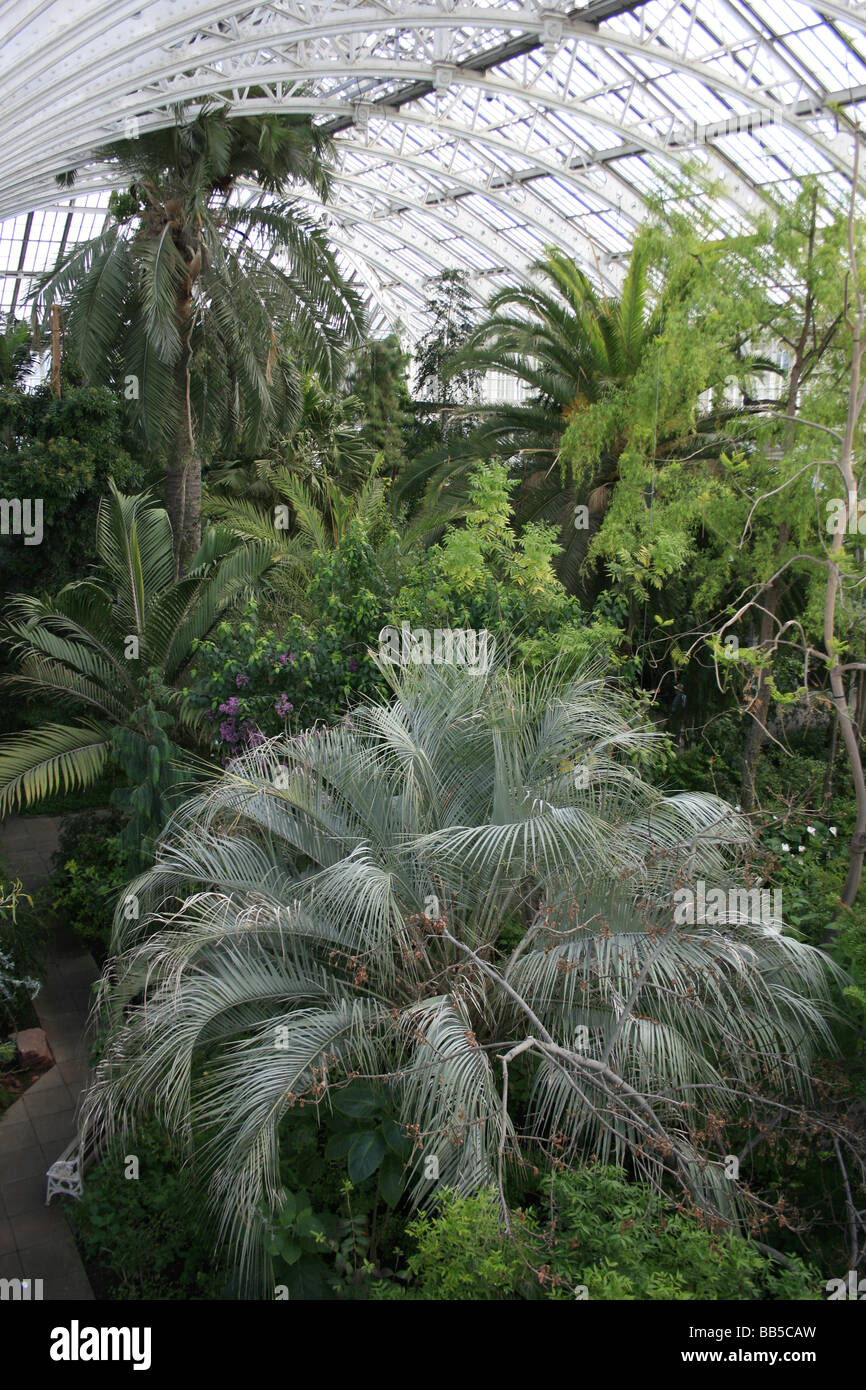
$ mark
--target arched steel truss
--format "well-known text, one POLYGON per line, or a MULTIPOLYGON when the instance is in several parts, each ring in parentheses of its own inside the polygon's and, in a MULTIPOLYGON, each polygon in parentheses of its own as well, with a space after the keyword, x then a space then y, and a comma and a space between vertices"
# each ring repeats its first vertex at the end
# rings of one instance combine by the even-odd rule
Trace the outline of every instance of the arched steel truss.
POLYGON ((385 323, 421 324, 426 282, 441 267, 464 266, 482 295, 553 242, 570 248, 599 283, 615 284, 648 196, 689 161, 700 160, 714 181, 722 219, 734 226, 756 210, 771 189, 784 194, 809 173, 821 177, 832 197, 843 198, 850 186, 853 132, 866 101, 866 7, 833 0, 590 0, 577 8, 546 0, 459 0, 273 0, 260 4, 210 0, 17 0, 0 5, 3 74, 0 112, 0 266, 4 308, 20 301, 34 273, 53 263, 60 246, 98 226, 105 197, 105 170, 88 163, 95 149, 122 134, 169 123, 177 102, 221 94, 239 111, 306 110, 333 131, 339 152, 334 195, 324 209, 309 191, 301 194, 328 223, 338 252, 366 285, 385 323), (74 198, 60 192, 54 178, 72 166, 81 170, 74 198))

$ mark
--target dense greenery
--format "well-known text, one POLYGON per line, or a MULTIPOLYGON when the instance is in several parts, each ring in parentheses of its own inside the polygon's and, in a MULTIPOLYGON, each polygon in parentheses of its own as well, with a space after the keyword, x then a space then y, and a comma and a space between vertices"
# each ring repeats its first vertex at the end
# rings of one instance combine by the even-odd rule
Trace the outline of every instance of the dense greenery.
POLYGON ((119 911, 115 920, 116 984, 105 1010, 106 1050, 88 1100, 86 1124, 111 1135, 155 1105, 165 1124, 193 1137, 245 1279, 259 1293, 273 1281, 252 1205, 279 1211, 274 1144, 280 1117, 296 1099, 312 1102, 355 1074, 381 1076, 403 1132, 424 1136, 406 1171, 416 1201, 433 1191, 422 1160, 432 1154, 442 1183, 470 1192, 531 1147, 549 1162, 591 1153, 629 1155, 640 1171, 671 1180, 716 1219, 730 1219, 746 1195, 725 1182, 706 1126, 738 1121, 743 1092, 794 1100, 808 1093, 810 1067, 830 1040, 832 975, 821 952, 763 927, 754 908, 727 915, 725 935, 670 921, 672 892, 701 880, 724 892, 745 881, 740 864, 749 832, 732 808, 711 795, 661 795, 640 774, 653 738, 632 707, 595 680, 430 666, 404 671, 390 703, 356 707, 340 726, 262 745, 236 757, 219 783, 185 804, 176 836, 167 836, 157 864, 133 885, 148 931, 119 911), (516 1060, 513 1101, 500 1125, 500 1059, 516 1060), (209 1052, 208 1076, 193 1086, 196 1057, 209 1052), (633 999, 634 1016, 622 1017, 622 996, 633 999), (216 1035, 213 1015, 227 1015, 216 1035))
POLYGON ((6 637, 17 667, 2 680, 7 687, 36 693, 65 712, 71 707, 85 717, 77 725, 51 723, 20 736, 7 737, 0 748, 0 808, 4 813, 23 802, 29 804, 61 787, 88 786, 100 779, 110 761, 118 763, 127 783, 133 840, 137 844, 162 826, 179 782, 169 731, 179 740, 181 728, 194 740, 196 719, 175 683, 190 657, 194 644, 212 628, 224 608, 270 564, 263 548, 234 549, 228 536, 211 530, 184 577, 174 579, 171 529, 167 514, 146 495, 124 496, 112 485, 98 512, 96 546, 99 566, 92 577, 66 585, 55 597, 19 595, 9 605, 6 637))
MULTIPOLYGON (((0 474, 4 498, 42 497, 46 546, 2 538, 4 685, 29 697, 0 743, 0 811, 81 808, 88 789, 102 804, 68 821, 44 902, 107 964, 84 1126, 103 1146, 75 1222, 99 1295, 127 1299, 612 1300, 812 1299, 863 1257, 866 1202, 866 922, 860 878, 866 846, 866 639, 860 487, 866 294, 861 226, 826 206, 812 183, 734 238, 676 197, 651 209, 617 291, 559 246, 481 305, 466 274, 448 269, 430 284, 426 324, 414 339, 365 335, 363 306, 324 238, 290 199, 299 179, 327 195, 329 144, 319 127, 288 115, 234 120, 220 103, 104 153, 131 182, 113 196, 109 229, 48 277, 39 303, 62 303, 67 356, 37 388, 27 378, 40 343, 13 322, 0 339, 0 474), (510 406, 484 400, 484 372, 506 374, 523 392, 510 406), (250 177, 272 197, 239 202, 237 184, 250 177)), ((6 1029, 22 1016, 41 964, 31 917, 10 873, 0 907, 0 1009, 6 1029)))
MULTIPOLYGON (((706 1228, 693 1216, 672 1212, 649 1185, 628 1180, 623 1170, 593 1164, 556 1176, 509 1212, 513 1239, 503 1240, 501 1210, 492 1188, 467 1197, 447 1192, 436 1206, 408 1217, 389 1215, 372 1178, 351 1178, 331 1139, 324 1143, 314 1120, 299 1115, 288 1122, 280 1168, 286 1199, 274 1222, 270 1241, 275 1259, 276 1297, 343 1300, 486 1301, 584 1298, 592 1300, 808 1300, 822 1297, 821 1275, 795 1258, 784 1268, 740 1237, 706 1228)), ((124 1299, 199 1299, 237 1296, 230 1271, 213 1261, 200 1218, 203 1196, 192 1171, 181 1168, 165 1134, 150 1124, 127 1146, 115 1146, 96 1170, 73 1217, 98 1295, 124 1299), (137 1177, 127 1176, 132 1155, 139 1161, 137 1177)))
POLYGON ((30 393, 20 388, 0 389, 0 469, 4 496, 42 498, 44 544, 37 546, 7 542, 0 549, 0 591, 60 589, 65 583, 82 578, 92 558, 98 504, 107 489, 110 476, 122 490, 134 491, 151 481, 151 471, 128 452, 131 441, 118 397, 104 388, 72 387, 58 400, 45 385, 30 393))
POLYGON ((68 925, 85 947, 102 960, 107 953, 110 942, 110 925, 118 896, 129 879, 128 863, 122 842, 123 818, 119 810, 100 809, 96 810, 81 810, 63 820, 51 884, 43 891, 44 907, 68 925))

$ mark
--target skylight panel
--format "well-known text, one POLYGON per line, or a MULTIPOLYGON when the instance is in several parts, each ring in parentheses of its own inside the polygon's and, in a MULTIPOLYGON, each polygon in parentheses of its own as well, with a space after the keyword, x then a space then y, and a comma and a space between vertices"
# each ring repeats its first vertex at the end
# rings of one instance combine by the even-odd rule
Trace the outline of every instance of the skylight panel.
POLYGON ((657 80, 657 87, 667 104, 673 108, 681 119, 701 125, 724 118, 731 111, 731 104, 724 93, 716 94, 699 78, 686 73, 672 71, 657 80))
MULTIPOLYGON (((403 121, 370 114, 366 126, 337 133, 340 166, 331 213, 344 253, 388 291, 389 312, 402 301, 416 314, 418 262, 446 265, 450 256, 476 273, 495 274, 507 241, 510 271, 533 257, 546 242, 573 229, 573 248, 582 262, 592 259, 583 233, 616 255, 627 253, 643 199, 664 186, 663 171, 675 175, 683 159, 711 159, 708 174, 739 169, 742 183, 714 211, 727 226, 750 211, 749 186, 791 196, 800 178, 816 173, 831 198, 844 202, 848 181, 808 139, 808 132, 837 141, 837 119, 828 111, 803 114, 797 127, 764 124, 746 130, 742 119, 769 108, 866 86, 866 33, 845 18, 826 18, 805 0, 654 0, 603 21, 593 42, 565 34, 560 42, 537 48, 537 27, 524 24, 549 2, 526 9, 525 0, 460 0, 453 28, 433 27, 407 1, 365 11, 365 28, 346 36, 337 6, 315 7, 315 37, 303 38, 303 7, 268 6, 246 53, 239 37, 250 15, 194 28, 167 48, 142 38, 134 65, 120 61, 124 40, 108 27, 80 110, 40 72, 24 73, 22 89, 69 116, 76 144, 103 140, 123 110, 169 118, 171 101, 222 72, 240 101, 260 105, 256 83, 274 81, 276 92, 294 100, 309 90, 329 108, 315 115, 325 126, 340 108, 355 117, 357 103, 396 98, 417 80, 437 88, 406 102, 403 121), (470 56, 497 51, 510 36, 526 41, 527 50, 477 76, 457 67, 470 56), (200 32, 207 34, 214 58, 193 62, 189 47, 200 32), (632 151, 643 143, 670 152, 614 155, 622 146, 632 151), (212 41, 222 35, 232 45, 231 57, 220 58, 212 41), (324 76, 309 80, 303 63, 326 67, 324 76), (129 90, 122 91, 121 73, 130 71, 129 90), (166 67, 175 53, 179 64, 173 76, 166 67)), ((54 264, 66 234, 69 247, 103 230, 107 193, 62 195, 53 176, 68 163, 63 121, 54 122, 48 143, 22 127, 20 143, 7 118, 0 203, 7 216, 46 206, 33 216, 17 302, 18 313, 31 277, 54 264)), ((0 225, 3 302, 8 304, 21 258, 24 218, 0 225)), ((866 105, 847 104, 846 115, 865 124, 866 105)), ((314 193, 299 194, 314 217, 322 215, 314 193)), ((84 180, 105 176, 92 164, 84 180)))
POLYGON ((795 137, 787 137, 782 127, 761 127, 759 134, 744 132, 724 136, 715 142, 720 150, 735 163, 756 184, 764 183, 773 178, 784 178, 793 172, 800 176, 827 171, 829 165, 795 137))
POLYGON ((819 26, 801 34, 792 34, 787 41, 789 48, 814 72, 816 80, 825 91, 841 90, 862 84, 866 79, 866 62, 859 60, 827 26, 819 26))
POLYGON ((783 162, 787 173, 803 177, 816 173, 824 174, 832 168, 832 164, 820 150, 806 139, 797 131, 783 124, 776 124, 760 128, 760 139, 767 149, 783 162))
MULTIPOLYGON (((657 170, 651 162, 651 156, 628 156, 617 162, 617 172, 645 196, 650 196, 659 191, 662 181, 657 170)), ((678 168, 673 162, 659 161, 661 168, 667 168, 670 176, 675 176, 678 168)))

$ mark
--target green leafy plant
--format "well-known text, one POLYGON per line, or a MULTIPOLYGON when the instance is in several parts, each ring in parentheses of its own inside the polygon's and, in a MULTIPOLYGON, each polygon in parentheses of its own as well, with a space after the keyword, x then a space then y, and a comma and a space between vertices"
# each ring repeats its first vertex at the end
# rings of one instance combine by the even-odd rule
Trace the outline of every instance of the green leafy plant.
POLYGON ((0 591, 51 591, 83 577, 93 557, 93 544, 100 498, 107 490, 110 476, 121 490, 134 491, 152 482, 153 468, 135 454, 119 396, 105 387, 68 386, 61 398, 54 397, 47 382, 33 391, 0 387, 0 485, 4 497, 35 497, 41 499, 45 542, 42 546, 4 545, 0 548, 0 591))
POLYGON ((331 1099, 335 1114, 330 1123, 332 1134, 326 1148, 326 1158, 346 1158, 350 1180, 357 1184, 378 1173, 378 1193, 389 1207, 396 1206, 403 1192, 412 1143, 395 1117, 395 1109, 381 1089, 355 1081, 347 1089, 336 1092, 331 1099))
MULTIPOLYGON (((405 1276, 408 1296, 414 1299, 434 1301, 502 1301, 540 1296, 540 1287, 529 1262, 520 1253, 533 1254, 533 1248, 524 1233, 524 1220, 517 1218, 514 1238, 506 1237, 498 1197, 491 1189, 469 1196, 461 1196, 452 1192, 444 1193, 435 1211, 418 1213, 407 1225, 406 1234, 415 1244, 415 1251, 408 1257, 405 1276)), ((376 1296, 382 1297, 384 1290, 379 1285, 376 1296)))
POLYGON ((126 856, 120 841, 124 819, 118 810, 80 812, 66 819, 62 826, 51 880, 44 893, 51 910, 91 949, 102 959, 108 951, 114 910, 118 895, 129 879, 126 856))
POLYGON ((554 1216, 547 1238, 551 1245, 545 1283, 550 1295, 573 1298, 575 1287, 584 1286, 590 1299, 643 1300, 698 1300, 819 1299, 823 1285, 818 1274, 794 1257, 783 1267, 735 1232, 715 1230, 692 1215, 673 1210, 666 1197, 645 1183, 630 1181, 621 1169, 592 1163, 545 1179, 544 1190, 554 1216))
MULTIPOLYGON (((372 640, 372 630, 359 640, 356 627, 358 613, 351 617, 333 600, 322 613, 322 621, 312 624, 293 614, 276 626, 262 623, 260 602, 252 597, 234 619, 221 621, 210 637, 196 644, 185 688, 190 707, 201 711, 211 727, 211 745, 225 759, 287 729, 300 730, 320 721, 331 723, 343 715, 354 699, 375 689, 381 677, 368 656, 367 640, 372 640)), ((378 631, 374 617, 371 627, 378 631)))
POLYGON ((120 1300, 174 1300, 219 1299, 228 1283, 232 1271, 216 1266, 208 1241, 203 1196, 188 1168, 184 1169, 167 1135, 156 1123, 140 1125, 135 1134, 111 1146, 87 1172, 82 1199, 67 1208, 97 1296, 120 1300), (128 1155, 138 1159, 138 1177, 129 1177, 128 1155))
POLYGON ((289 1298, 324 1298, 328 1289, 328 1277, 333 1264, 333 1254, 337 1247, 339 1231, 339 1221, 332 1213, 314 1213, 306 1193, 283 1190, 281 1203, 272 1218, 263 1212, 269 1222, 269 1234, 266 1241, 266 1249, 274 1258, 274 1275, 277 1285, 284 1285, 289 1298))
POLYGON ((605 1301, 815 1300, 822 1297, 823 1279, 796 1257, 781 1265, 740 1235, 710 1228, 693 1214, 677 1211, 666 1197, 647 1183, 632 1181, 622 1169, 591 1163, 544 1179, 538 1204, 509 1212, 510 1233, 506 1228, 498 1195, 491 1189, 469 1196, 445 1192, 433 1210, 420 1212, 406 1224, 406 1237, 415 1246, 397 1280, 372 1282, 373 1299, 472 1300, 583 1299, 605 1301))

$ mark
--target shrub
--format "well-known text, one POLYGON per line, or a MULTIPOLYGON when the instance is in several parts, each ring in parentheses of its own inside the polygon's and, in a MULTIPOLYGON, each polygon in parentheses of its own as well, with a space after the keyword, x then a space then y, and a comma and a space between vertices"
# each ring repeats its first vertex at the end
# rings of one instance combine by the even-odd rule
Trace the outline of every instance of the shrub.
POLYGON ((123 848, 119 839, 123 820, 119 810, 87 810, 64 819, 54 862, 54 872, 48 889, 51 909, 61 917, 88 949, 102 957, 108 952, 116 896, 128 881, 123 848))
MULTIPOLYGON (((259 626, 259 604, 252 598, 238 619, 221 621, 211 637, 197 644, 186 691, 192 705, 205 711, 213 729, 212 745, 226 761, 233 755, 287 729, 300 731, 320 721, 332 723, 343 714, 350 703, 374 687, 378 674, 367 654, 367 641, 347 630, 347 625, 332 621, 316 627, 293 615, 280 629, 259 626)), ((369 642, 376 640, 371 628, 369 642)))
POLYGON ((153 1122, 141 1126, 134 1137, 112 1145, 98 1164, 86 1174, 82 1199, 68 1210, 98 1296, 121 1300, 160 1300, 219 1299, 227 1281, 226 1271, 216 1268, 204 1224, 204 1207, 191 1174, 180 1165, 165 1132, 153 1122), (138 1178, 126 1177, 128 1155, 138 1158, 138 1178))
POLYGON ((69 387, 61 398, 54 398, 46 384, 30 394, 11 388, 0 390, 0 479, 4 496, 42 498, 44 532, 55 526, 62 532, 62 542, 34 547, 4 546, 0 558, 0 589, 42 590, 80 579, 93 556, 98 504, 110 474, 120 487, 133 491, 147 482, 149 470, 129 454, 121 403, 107 388, 69 387))
POLYGON ((446 1193, 435 1212, 423 1212, 407 1224, 407 1233, 416 1243, 407 1263, 405 1287, 383 1282, 373 1285, 374 1299, 459 1300, 571 1299, 576 1296, 601 1301, 811 1300, 819 1298, 820 1277, 797 1260, 784 1269, 738 1234, 713 1232, 694 1217, 678 1211, 648 1183, 630 1181, 622 1169, 592 1163, 544 1180, 544 1204, 536 1210, 512 1212, 512 1237, 506 1236, 496 1193, 492 1189, 467 1197, 446 1193))
POLYGON ((507 1239, 503 1230, 498 1198, 490 1189, 465 1198, 452 1192, 445 1195, 435 1215, 424 1211, 407 1224, 407 1233, 417 1244, 407 1263, 411 1297, 434 1301, 471 1300, 475 1301, 510 1300, 529 1297, 532 1292, 531 1272, 521 1258, 517 1244, 507 1239))
POLYGON ((738 1234, 713 1231, 692 1216, 673 1210, 668 1201, 647 1183, 629 1181, 621 1169, 593 1163, 548 1179, 544 1185, 556 1215, 551 1233, 549 1290, 552 1296, 573 1297, 572 1288, 584 1285, 590 1299, 619 1300, 758 1300, 818 1298, 818 1277, 795 1259, 790 1269, 783 1268, 738 1234))

